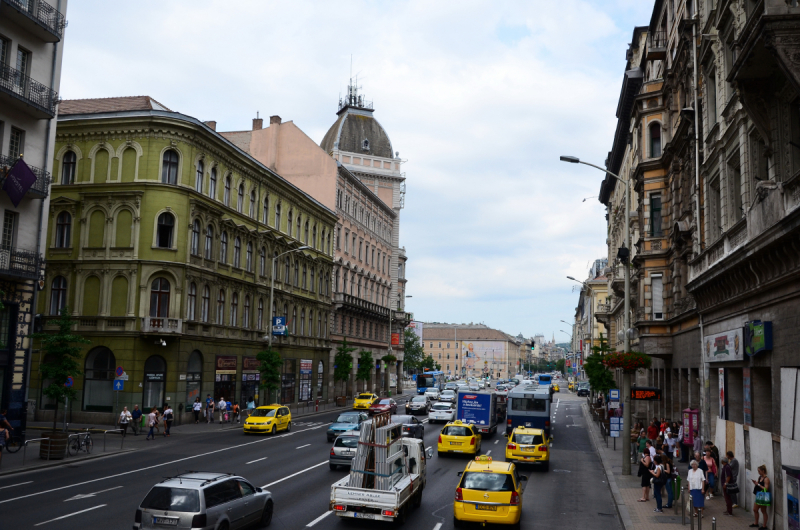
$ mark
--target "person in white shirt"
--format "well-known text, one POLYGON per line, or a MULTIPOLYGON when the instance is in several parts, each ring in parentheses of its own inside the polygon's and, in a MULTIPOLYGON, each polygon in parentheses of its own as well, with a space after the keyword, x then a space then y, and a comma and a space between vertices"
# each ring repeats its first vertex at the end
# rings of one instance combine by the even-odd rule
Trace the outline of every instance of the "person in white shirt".
POLYGON ((706 476, 704 471, 699 468, 699 464, 697 460, 692 460, 690 464, 691 467, 687 474, 687 480, 689 487, 693 505, 695 509, 694 517, 697 517, 699 512, 701 518, 704 505, 705 497, 703 493, 704 485, 706 481, 706 476))
POLYGON ((170 436, 170 430, 172 423, 174 419, 174 415, 173 410, 169 404, 166 404, 163 416, 165 427, 164 437, 170 436))
POLYGON ((227 403, 224 398, 225 397, 221 397, 218 406, 220 418, 220 423, 224 423, 224 416, 227 411, 227 403))
POLYGON ((126 405, 120 414, 119 420, 118 421, 120 429, 122 429, 122 436, 125 437, 126 435, 128 426, 132 420, 132 415, 128 410, 126 405))
POLYGON ((155 438, 154 434, 154 430, 157 425, 158 421, 158 411, 156 407, 152 407, 151 411, 148 415, 147 423, 149 427, 149 431, 146 437, 146 440, 153 439, 155 438))
POLYGON ((194 414, 195 422, 197 425, 199 423, 199 419, 202 408, 202 404, 200 400, 199 396, 198 396, 192 406, 193 414, 194 414))
POLYGON ((670 432, 670 428, 668 430, 666 442, 668 447, 668 456, 672 459, 674 459, 674 452, 677 442, 677 438, 670 432))

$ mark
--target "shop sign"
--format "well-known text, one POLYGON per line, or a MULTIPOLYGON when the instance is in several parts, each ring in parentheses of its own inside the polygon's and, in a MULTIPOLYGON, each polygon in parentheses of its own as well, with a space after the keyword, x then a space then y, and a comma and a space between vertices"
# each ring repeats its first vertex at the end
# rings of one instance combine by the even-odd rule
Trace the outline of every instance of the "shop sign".
POLYGON ((658 401, 662 399, 662 393, 660 388, 650 387, 631 387, 631 399, 635 400, 658 401))
POLYGON ((400 343, 400 334, 398 333, 392 333, 391 338, 391 344, 394 345, 399 345, 400 343))
POLYGON ((162 371, 158 373, 145 373, 145 381, 150 382, 161 382, 165 380, 165 375, 162 371))
POLYGON ((739 361, 743 360, 743 348, 744 350, 743 330, 741 328, 705 336, 704 341, 704 353, 706 362, 739 361))
POLYGON ((242 376, 242 381, 260 381, 260 373, 243 373, 242 376))
POLYGON ((237 371, 235 370, 216 370, 216 374, 219 375, 236 375, 237 371))
POLYGON ((235 356, 216 356, 216 370, 233 370, 234 374, 238 364, 238 358, 235 356))
POLYGON ((244 373, 250 373, 259 372, 260 365, 260 361, 255 357, 243 357, 242 360, 243 360, 242 371, 244 373))
POLYGON ((301 359, 300 362, 300 373, 303 374, 312 374, 313 360, 307 359, 301 359))
POLYGON ((744 328, 744 335, 745 353, 750 356, 753 356, 764 351, 771 351, 773 347, 772 342, 772 321, 765 321, 756 320, 746 322, 744 328))

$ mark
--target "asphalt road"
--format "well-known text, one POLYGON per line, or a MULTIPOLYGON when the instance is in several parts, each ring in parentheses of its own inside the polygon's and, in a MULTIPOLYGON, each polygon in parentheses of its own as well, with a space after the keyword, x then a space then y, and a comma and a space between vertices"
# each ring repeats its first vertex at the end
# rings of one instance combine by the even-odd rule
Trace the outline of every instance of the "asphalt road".
MULTIPOLYGON (((324 430, 339 412, 297 419, 291 432, 273 437, 245 436, 238 427, 227 430, 210 429, 208 433, 156 440, 146 450, 50 469, 0 478, 0 519, 3 528, 131 529, 136 508, 152 486, 164 477, 188 470, 234 472, 271 491, 276 502, 272 529, 374 527, 375 523, 343 522, 328 511, 330 484, 346 475, 346 470, 330 471, 328 464, 329 445, 324 430)), ((523 497, 523 529, 556 527, 616 530, 621 528, 598 456, 591 445, 580 406, 584 400, 564 392, 555 395, 554 430, 555 437, 549 472, 522 469, 529 477, 523 497)), ((464 470, 465 458, 434 456, 428 467, 427 485, 421 507, 410 514, 405 526, 410 529, 446 530, 452 527, 453 496, 458 480, 457 472, 464 470)), ((497 435, 483 440, 481 453, 503 459, 505 439, 501 430, 497 435)), ((441 425, 425 424, 425 446, 435 448, 441 425)))

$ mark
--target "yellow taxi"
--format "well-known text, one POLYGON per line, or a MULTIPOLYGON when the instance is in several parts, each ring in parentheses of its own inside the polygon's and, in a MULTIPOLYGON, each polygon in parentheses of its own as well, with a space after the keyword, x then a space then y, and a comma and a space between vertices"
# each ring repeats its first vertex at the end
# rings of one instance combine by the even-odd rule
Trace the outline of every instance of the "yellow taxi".
POLYGON ((507 462, 493 462, 490 456, 479 456, 469 462, 464 471, 458 474, 461 478, 455 493, 454 510, 454 527, 460 528, 467 522, 512 525, 512 528, 519 529, 522 510, 523 481, 527 481, 527 477, 519 475, 514 464, 507 462))
POLYGON ((357 410, 367 410, 373 403, 379 399, 377 395, 370 393, 363 393, 358 395, 354 401, 353 408, 357 410))
POLYGON ((438 438, 438 454, 451 453, 479 454, 481 445, 481 435, 471 426, 462 422, 460 419, 446 424, 442 430, 438 438))
POLYGON ((568 386, 568 390, 570 391, 574 391, 575 387, 575 386, 574 382, 569 382, 568 386))
POLYGON ((560 388, 558 384, 559 383, 554 383, 553 388, 555 392, 560 392, 560 388))
POLYGON ((550 453, 549 440, 544 430, 531 428, 517 427, 512 431, 511 435, 508 439, 505 452, 505 461, 519 464, 528 463, 541 465, 545 471, 549 470, 549 463, 550 453))
POLYGON ((245 421, 243 428, 244 433, 267 433, 274 434, 278 431, 291 431, 291 413, 288 407, 276 404, 255 408, 250 415, 245 421))

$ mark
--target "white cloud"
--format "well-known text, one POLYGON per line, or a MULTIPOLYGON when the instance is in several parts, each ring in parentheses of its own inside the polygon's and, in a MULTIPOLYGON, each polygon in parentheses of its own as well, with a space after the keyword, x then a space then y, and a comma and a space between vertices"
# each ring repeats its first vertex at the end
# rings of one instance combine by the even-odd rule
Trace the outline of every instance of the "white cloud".
POLYGON ((277 113, 319 141, 334 119, 338 94, 346 85, 351 53, 359 81, 401 157, 408 159, 406 208, 402 213, 401 241, 409 256, 408 307, 418 318, 441 321, 482 321, 512 333, 557 332, 573 314, 577 299, 566 276, 585 277, 588 262, 605 255, 605 212, 595 199, 580 201, 598 193, 602 174, 589 168, 558 163, 558 154, 573 154, 602 165, 613 139, 616 106, 627 47, 634 25, 647 24, 652 6, 638 0, 608 0, 600 3, 577 0, 501 2, 480 1, 316 2, 135 1, 109 14, 104 4, 75 0, 69 6, 61 95, 66 98, 103 97, 146 94, 175 110, 203 119, 217 119, 219 130, 246 129, 257 110, 264 117, 277 113))

